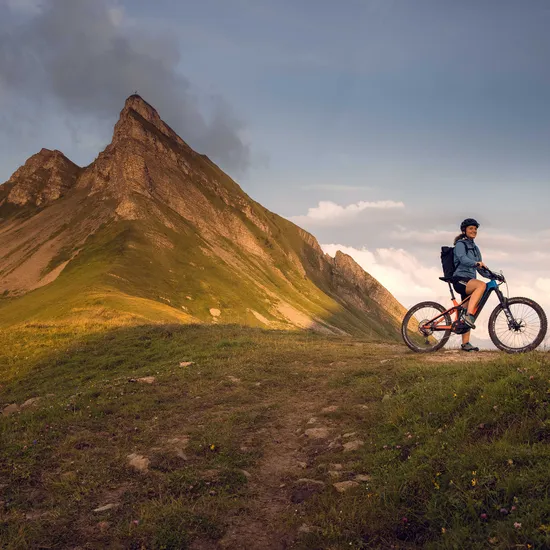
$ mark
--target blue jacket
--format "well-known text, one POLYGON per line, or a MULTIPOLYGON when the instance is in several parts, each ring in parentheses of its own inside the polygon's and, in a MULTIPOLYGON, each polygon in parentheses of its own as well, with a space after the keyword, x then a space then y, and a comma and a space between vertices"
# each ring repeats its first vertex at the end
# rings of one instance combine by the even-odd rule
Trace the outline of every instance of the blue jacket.
POLYGON ((455 244, 454 251, 454 260, 455 270, 453 274, 453 277, 476 278, 476 271, 477 273, 476 263, 482 261, 481 253, 479 249, 472 239, 465 238, 460 240, 455 244))

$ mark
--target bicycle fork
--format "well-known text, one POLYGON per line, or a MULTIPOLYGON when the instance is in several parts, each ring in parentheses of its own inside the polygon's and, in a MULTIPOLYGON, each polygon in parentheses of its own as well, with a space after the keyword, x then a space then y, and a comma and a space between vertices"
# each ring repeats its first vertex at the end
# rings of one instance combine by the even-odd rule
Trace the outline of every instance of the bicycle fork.
POLYGON ((496 288, 495 291, 497 295, 502 306, 503 311, 507 319, 508 323, 508 329, 518 331, 522 328, 521 322, 518 322, 514 317, 508 306, 508 301, 499 288, 496 288))

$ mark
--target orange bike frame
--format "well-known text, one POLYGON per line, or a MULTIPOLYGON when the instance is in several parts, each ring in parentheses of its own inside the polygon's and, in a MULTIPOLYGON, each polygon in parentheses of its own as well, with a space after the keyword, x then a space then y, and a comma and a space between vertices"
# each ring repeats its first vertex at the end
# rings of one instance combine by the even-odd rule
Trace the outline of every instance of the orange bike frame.
MULTIPOLYGON (((429 328, 434 331, 439 331, 452 330, 452 326, 435 323, 435 325, 430 325, 443 317, 448 313, 455 313, 455 321, 458 321, 459 315, 458 311, 460 307, 465 305, 469 300, 471 296, 467 296, 462 302, 458 303, 454 296, 455 295, 451 292, 453 307, 440 314, 426 323, 423 327, 429 328)), ((485 292, 474 309, 473 314, 475 318, 486 303, 491 293, 495 290, 502 305, 506 305, 506 300, 500 291, 496 282, 492 280, 487 285, 485 292)))
MULTIPOLYGON (((465 304, 470 300, 470 296, 468 296, 461 302, 459 304, 454 296, 452 297, 453 307, 441 313, 436 317, 427 322, 423 327, 429 325, 429 328, 434 331, 441 331, 452 330, 452 326, 446 325, 441 325, 437 323, 434 325, 431 324, 435 322, 439 319, 444 320, 444 316, 448 313, 456 315, 454 321, 458 321, 459 315, 459 307, 464 307, 465 304)), ((479 309, 480 304, 478 304, 475 309, 473 314, 476 315, 479 309)))

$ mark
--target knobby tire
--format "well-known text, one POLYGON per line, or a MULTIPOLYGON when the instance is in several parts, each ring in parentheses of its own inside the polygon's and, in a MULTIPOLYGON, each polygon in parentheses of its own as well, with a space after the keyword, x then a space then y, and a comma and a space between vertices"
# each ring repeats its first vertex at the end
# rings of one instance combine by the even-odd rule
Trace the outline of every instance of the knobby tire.
MULTIPOLYGON (((414 316, 416 312, 423 308, 433 308, 442 313, 443 313, 448 309, 436 302, 427 301, 419 303, 412 307, 406 314, 403 320, 401 328, 401 332, 403 339, 408 347, 415 352, 423 353, 436 351, 442 348, 448 341, 451 335, 451 330, 444 331, 443 338, 433 346, 428 348, 421 348, 410 339, 407 330, 408 323, 414 316)), ((445 324, 451 327, 452 321, 450 314, 446 312, 445 317, 445 324)))
POLYGON ((541 344, 546 335, 547 329, 547 319, 544 311, 540 305, 531 299, 523 297, 515 297, 507 300, 508 305, 521 304, 525 305, 531 308, 535 311, 539 318, 541 326, 535 338, 528 344, 519 348, 510 347, 500 340, 496 332, 496 323, 498 316, 504 309, 501 303, 497 306, 491 314, 489 321, 489 334, 492 341, 497 348, 508 353, 522 353, 534 350, 541 344))

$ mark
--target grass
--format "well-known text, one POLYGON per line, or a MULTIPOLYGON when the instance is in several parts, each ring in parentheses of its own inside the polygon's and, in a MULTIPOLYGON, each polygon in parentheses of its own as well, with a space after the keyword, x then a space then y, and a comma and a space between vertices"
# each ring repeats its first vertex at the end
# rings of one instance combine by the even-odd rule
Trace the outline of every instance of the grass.
POLYGON ((542 548, 550 546, 549 454, 550 420, 548 413, 550 366, 546 353, 533 353, 519 357, 481 352, 479 362, 450 361, 458 355, 440 354, 430 362, 399 345, 378 344, 355 338, 328 338, 307 332, 286 333, 234 326, 152 325, 118 327, 29 323, 2 333, 0 402, 3 406, 40 396, 40 401, 16 414, 0 417, 0 547, 5 548, 63 548, 78 544, 85 548, 182 548, 227 538, 243 518, 259 538, 269 531, 266 518, 293 539, 296 548, 542 548), (299 477, 323 480, 325 489, 292 504, 299 477), (137 471, 128 464, 132 452, 149 459, 148 472, 137 471), (333 482, 355 480, 358 474, 370 476, 342 494, 335 490, 333 482), (316 441, 303 435, 311 427, 328 427, 330 436, 316 441), (258 505, 261 497, 288 503, 270 511, 258 505), (356 451, 345 451, 344 443, 357 439, 363 442, 356 451), (135 381, 146 376, 156 377, 153 385, 135 381), (93 511, 108 503, 115 507, 101 512, 93 511), (280 473, 274 466, 287 463, 280 473))
MULTIPOLYGON (((348 466, 352 472, 368 472, 371 478, 368 484, 336 502, 328 495, 310 503, 307 514, 320 528, 318 534, 309 536, 303 547, 329 548, 331 542, 354 547, 497 548, 546 548, 550 543, 547 526, 550 515, 547 472, 550 461, 548 446, 548 357, 533 355, 514 359, 504 358, 481 366, 471 367, 442 365, 435 370, 418 365, 397 374, 394 386, 385 400, 374 408, 368 448, 358 453, 348 466)), ((332 457, 336 463, 340 456, 332 457)))

